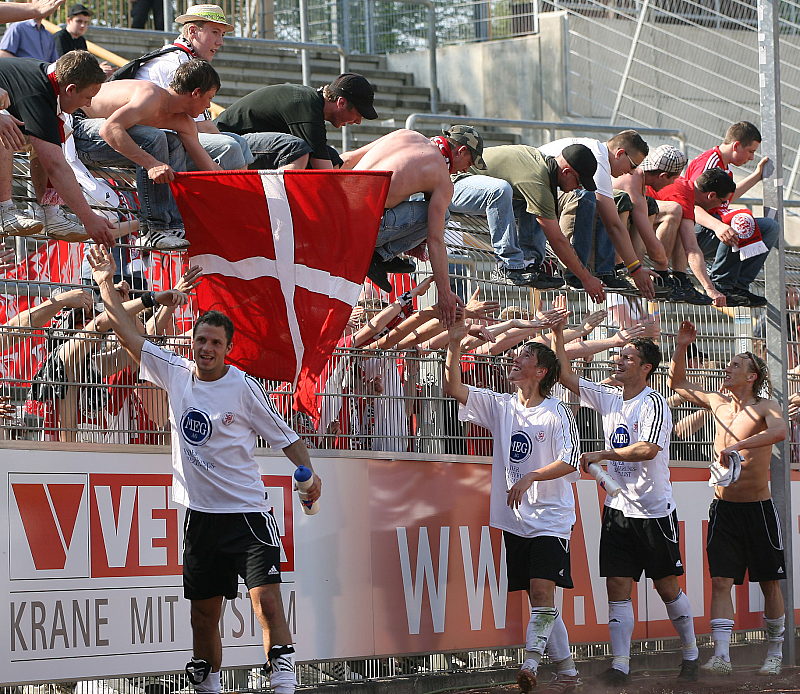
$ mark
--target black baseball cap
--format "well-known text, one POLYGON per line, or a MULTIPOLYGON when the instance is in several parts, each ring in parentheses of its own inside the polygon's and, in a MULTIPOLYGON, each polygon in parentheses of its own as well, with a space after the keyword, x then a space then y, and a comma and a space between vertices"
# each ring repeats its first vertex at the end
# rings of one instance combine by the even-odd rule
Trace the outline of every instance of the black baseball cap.
POLYGON ((347 99, 358 111, 363 118, 370 120, 377 119, 378 115, 373 106, 374 96, 374 88, 362 75, 354 73, 343 73, 329 85, 331 92, 336 96, 341 96, 347 99))
POLYGON ((598 190, 594 180, 594 176, 597 170, 597 159, 590 149, 584 145, 580 144, 574 144, 568 146, 562 151, 562 155, 571 168, 573 168, 578 174, 581 185, 585 190, 593 192, 598 190))
POLYGON ((88 16, 92 16, 92 12, 83 4, 78 3, 71 6, 68 15, 70 17, 83 14, 88 16))

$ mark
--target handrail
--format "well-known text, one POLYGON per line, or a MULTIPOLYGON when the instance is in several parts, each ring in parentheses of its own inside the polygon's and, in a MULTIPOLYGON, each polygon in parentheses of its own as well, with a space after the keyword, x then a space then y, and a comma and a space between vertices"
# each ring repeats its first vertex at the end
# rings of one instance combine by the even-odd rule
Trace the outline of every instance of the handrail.
MULTIPOLYGON (((416 122, 421 120, 437 122, 458 123, 464 123, 472 125, 480 125, 534 129, 546 131, 549 141, 553 131, 566 130, 582 132, 600 132, 617 134, 620 130, 619 126, 590 123, 579 123, 505 119, 501 118, 486 118, 430 113, 412 113, 406 118, 405 125, 406 129, 415 129, 416 122)), ((682 131, 673 129, 659 128, 635 128, 640 134, 659 135, 676 139, 680 144, 679 149, 685 152, 686 144, 686 136, 682 131)))

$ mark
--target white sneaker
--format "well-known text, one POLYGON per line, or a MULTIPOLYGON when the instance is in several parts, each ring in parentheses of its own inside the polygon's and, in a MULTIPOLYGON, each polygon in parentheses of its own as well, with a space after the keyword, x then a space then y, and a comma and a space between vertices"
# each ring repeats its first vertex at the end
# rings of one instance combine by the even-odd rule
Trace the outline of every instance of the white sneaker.
POLYGON ((140 246, 157 250, 177 250, 186 248, 190 246, 190 242, 173 232, 173 230, 160 230, 148 229, 140 238, 140 246))
POLYGON ((782 669, 782 656, 767 656, 762 666, 757 673, 760 675, 779 675, 782 669))
POLYGON ((732 675, 732 665, 730 661, 726 661, 722 656, 714 655, 704 664, 700 666, 701 669, 707 672, 718 675, 732 675))
POLYGON ((37 221, 42 222, 45 234, 52 239, 70 242, 77 241, 84 241, 90 238, 82 224, 66 212, 62 207, 51 205, 36 206, 34 215, 37 221))
POLYGON ((25 216, 15 208, 0 208, 0 235, 26 236, 39 233, 44 226, 42 222, 37 219, 32 219, 25 216))

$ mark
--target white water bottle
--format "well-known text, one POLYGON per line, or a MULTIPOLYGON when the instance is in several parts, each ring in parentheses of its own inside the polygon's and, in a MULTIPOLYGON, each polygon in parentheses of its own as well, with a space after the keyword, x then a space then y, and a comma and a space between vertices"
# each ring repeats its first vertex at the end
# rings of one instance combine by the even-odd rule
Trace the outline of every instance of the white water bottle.
POLYGON ((313 515, 319 512, 319 500, 312 502, 310 501, 306 492, 313 483, 313 472, 310 468, 303 466, 298 466, 294 473, 294 477, 299 497, 303 511, 306 515, 313 515))
POLYGON ((598 463, 592 463, 588 465, 588 472, 596 479, 598 483, 606 492, 606 494, 612 497, 615 497, 623 490, 610 475, 607 471, 602 468, 598 463))

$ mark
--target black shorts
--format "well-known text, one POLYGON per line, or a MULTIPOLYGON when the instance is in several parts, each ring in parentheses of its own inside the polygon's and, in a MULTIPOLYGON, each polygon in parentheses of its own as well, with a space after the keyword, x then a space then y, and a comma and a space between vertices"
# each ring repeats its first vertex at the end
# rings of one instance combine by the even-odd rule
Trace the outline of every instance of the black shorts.
POLYGON ((507 531, 502 531, 506 550, 506 564, 508 580, 508 592, 528 590, 531 578, 552 580, 558 587, 573 589, 573 583, 571 578, 569 540, 552 536, 522 537, 507 531))
POLYGON ((236 597, 239 575, 243 578, 248 589, 263 585, 281 583, 280 564, 281 545, 278 526, 271 511, 267 513, 208 513, 189 509, 186 515, 184 530, 183 574, 184 596, 190 600, 200 600, 220 596, 232 599, 236 597))
POLYGON ((706 548, 710 573, 712 577, 732 578, 737 585, 742 585, 746 571, 751 582, 758 582, 785 579, 786 573, 781 526, 772 500, 740 503, 714 499, 710 506, 706 548))
POLYGON ((307 154, 312 155, 312 148, 307 142, 296 136, 286 133, 255 132, 241 135, 247 142, 254 157, 254 161, 249 165, 248 169, 277 169, 288 165, 307 154))
POLYGON ((648 216, 652 216, 658 214, 659 210, 658 204, 656 200, 649 196, 645 196, 647 204, 648 216))
POLYGON ((600 575, 604 577, 629 577, 638 582, 643 571, 648 578, 656 580, 669 576, 681 576, 684 572, 679 543, 679 528, 676 510, 668 516, 657 518, 628 518, 620 510, 604 506, 600 544, 600 575))

